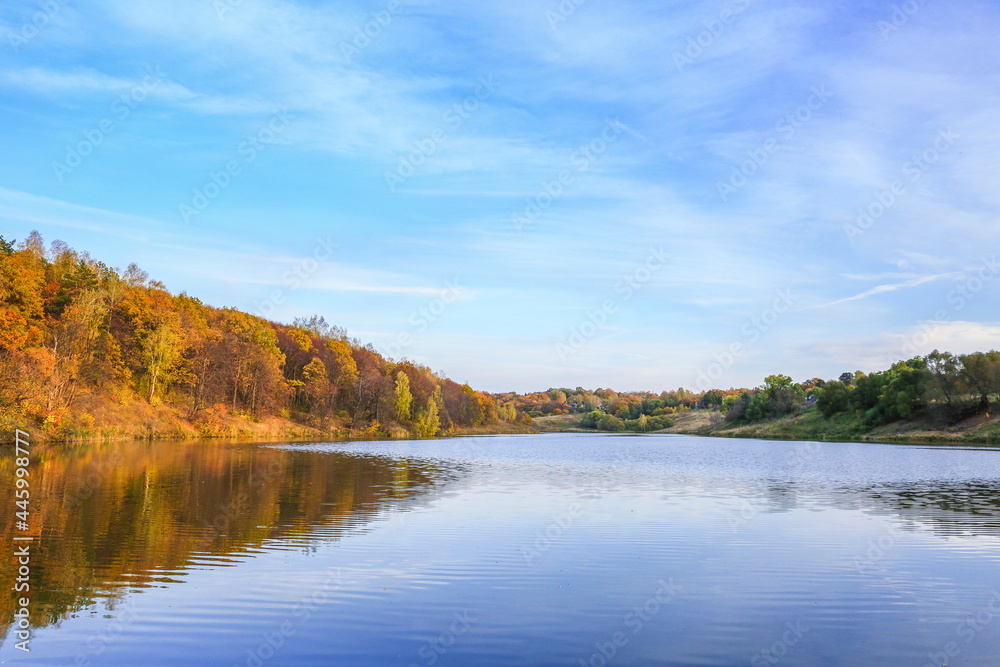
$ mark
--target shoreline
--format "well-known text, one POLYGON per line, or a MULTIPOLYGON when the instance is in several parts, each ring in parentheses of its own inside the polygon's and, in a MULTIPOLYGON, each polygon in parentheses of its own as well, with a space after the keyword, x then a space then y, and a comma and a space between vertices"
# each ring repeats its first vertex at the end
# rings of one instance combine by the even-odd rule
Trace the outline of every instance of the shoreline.
MULTIPOLYGON (((413 435, 402 437, 366 437, 360 434, 340 435, 333 433, 298 434, 196 435, 173 435, 167 434, 142 437, 123 435, 106 437, 92 436, 57 439, 33 436, 37 444, 61 446, 86 445, 131 442, 230 444, 243 443, 303 443, 333 442, 337 443, 364 442, 432 441, 466 437, 489 437, 505 435, 541 435, 574 434, 641 436, 671 435, 704 438, 748 439, 765 441, 903 445, 970 446, 1000 449, 1000 439, 971 436, 960 438, 932 435, 911 436, 897 435, 864 435, 856 437, 815 434, 794 435, 774 433, 742 433, 732 429, 704 432, 689 430, 680 430, 676 428, 647 432, 612 432, 578 428, 569 428, 558 430, 493 430, 476 428, 434 437, 421 437, 413 435)), ((9 444, 5 438, 1 444, 9 444)))

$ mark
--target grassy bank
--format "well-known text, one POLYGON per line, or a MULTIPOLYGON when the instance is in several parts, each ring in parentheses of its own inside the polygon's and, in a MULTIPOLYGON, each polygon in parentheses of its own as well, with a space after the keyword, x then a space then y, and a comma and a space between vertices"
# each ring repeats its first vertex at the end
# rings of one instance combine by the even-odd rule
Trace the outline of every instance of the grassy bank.
POLYGON ((727 422, 714 410, 694 410, 677 416, 674 427, 664 432, 730 437, 763 438, 805 440, 952 443, 985 444, 1000 444, 1000 419, 981 415, 952 426, 935 425, 929 420, 899 421, 868 429, 854 414, 842 414, 826 420, 813 405, 785 417, 748 424, 738 425, 727 422))
MULTIPOLYGON (((826 420, 813 405, 787 416, 749 424, 738 425, 727 422, 717 410, 698 409, 685 411, 672 415, 674 426, 656 432, 706 436, 771 439, 935 443, 1000 444, 1000 418, 981 415, 952 426, 936 425, 927 420, 901 421, 867 429, 855 415, 842 414, 826 420)), ((582 415, 575 414, 535 418, 533 426, 541 433, 562 432, 599 432, 592 429, 584 429, 579 426, 582 415)))
POLYGON ((555 415, 535 417, 532 424, 536 432, 546 433, 557 432, 592 432, 594 429, 584 429, 579 426, 584 414, 563 414, 561 415, 555 415))

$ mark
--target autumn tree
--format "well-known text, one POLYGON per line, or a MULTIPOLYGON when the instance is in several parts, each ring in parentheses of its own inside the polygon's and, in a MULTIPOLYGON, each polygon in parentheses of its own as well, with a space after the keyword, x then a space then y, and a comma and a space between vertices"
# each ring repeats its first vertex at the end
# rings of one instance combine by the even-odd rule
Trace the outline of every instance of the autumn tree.
POLYGON ((320 418, 325 417, 332 395, 326 366, 319 358, 315 358, 304 367, 302 374, 305 397, 309 411, 320 418))
POLYGON ((414 424, 414 430, 417 435, 423 437, 433 437, 440 431, 440 409, 443 402, 440 387, 436 387, 425 407, 418 409, 414 424))
POLYGON ((478 394, 467 384, 461 386, 462 394, 458 409, 458 422, 467 426, 478 426, 482 424, 484 420, 484 414, 483 405, 478 394))
POLYGON ((394 404, 396 417, 399 422, 408 422, 411 416, 413 397, 410 390, 410 385, 409 378, 404 372, 400 371, 396 373, 395 386, 395 400, 394 404))

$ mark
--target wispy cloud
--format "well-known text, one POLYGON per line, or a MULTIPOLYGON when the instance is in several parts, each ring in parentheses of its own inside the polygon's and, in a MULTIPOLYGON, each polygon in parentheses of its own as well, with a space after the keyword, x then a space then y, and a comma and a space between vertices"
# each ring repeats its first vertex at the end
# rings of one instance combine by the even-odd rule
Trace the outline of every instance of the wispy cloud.
POLYGON ((955 278, 963 275, 959 273, 944 273, 933 275, 920 277, 894 283, 880 285, 855 295, 824 304, 812 306, 809 308, 825 308, 849 302, 856 301, 877 295, 915 287, 946 278, 955 278))
MULTIPOLYGON (((928 316, 922 296, 976 262, 981 249, 999 244, 1000 54, 994 47, 1000 9, 985 4, 925 4, 886 40, 878 29, 892 9, 824 0, 804 5, 755 1, 716 32, 681 72, 674 61, 730 3, 585 2, 556 26, 547 19, 548 4, 525 0, 496 3, 406 1, 376 35, 357 38, 386 2, 315 3, 298 0, 241 0, 220 16, 217 3, 200 0, 104 0, 67 5, 32 43, 0 66, 0 106, 6 113, 0 211, 4 235, 21 238, 34 227, 118 263, 137 261, 168 284, 220 305, 252 303, 328 233, 348 250, 288 298, 288 313, 320 312, 358 332, 387 329, 381 318, 405 318, 452 275, 478 297, 421 343, 425 361, 486 387, 527 389, 556 380, 662 388, 686 381, 693 351, 709 359, 743 338, 741 327, 768 307, 778 290, 791 290, 806 306, 772 324, 722 382, 755 385, 779 358, 793 375, 838 373, 868 358, 865 346, 928 316), (613 325, 617 354, 580 355, 575 369, 548 357, 569 313, 598 305, 649 248, 661 245, 671 260, 613 325), (148 64, 169 74, 141 109, 87 146, 114 99, 134 87, 148 64), (235 154, 240 172, 191 225, 179 224, 177 205, 220 174, 235 154), (295 117, 274 145, 247 161, 237 150, 279 106, 295 117), (942 127, 952 127, 961 139, 910 177, 906 166, 922 157, 942 127), (474 92, 482 75, 496 78, 497 91, 456 123, 453 109, 474 92), (94 154, 63 183, 54 178, 51 166, 81 146, 94 154), (842 232, 873 201, 886 210, 851 244, 842 232), (548 198, 544 212, 520 235, 511 225, 511 213, 548 198), (404 161, 419 162, 412 177, 390 192, 384 175, 404 161), (751 174, 738 194, 722 202, 716 186, 737 171, 751 174), (815 85, 829 88, 829 101, 804 117, 801 111, 815 85), (802 340, 840 340, 827 356, 799 350, 802 340), (611 118, 623 132, 612 145, 601 147, 601 132, 611 118), (889 206, 879 199, 896 180, 906 187, 889 206), (370 41, 348 59, 343 50, 357 39, 370 41), (498 351, 484 360, 480 345, 498 351)), ((39 9, 35 0, 11 0, 2 12, 9 28, 39 9)), ((992 282, 962 316, 996 297, 992 282)))

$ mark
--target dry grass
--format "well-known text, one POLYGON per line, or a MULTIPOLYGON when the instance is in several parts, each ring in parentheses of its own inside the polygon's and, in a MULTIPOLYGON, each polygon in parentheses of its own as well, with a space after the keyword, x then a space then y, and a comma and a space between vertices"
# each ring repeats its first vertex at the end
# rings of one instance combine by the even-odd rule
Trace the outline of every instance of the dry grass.
POLYGON ((563 415, 553 415, 534 418, 532 425, 539 432, 591 431, 590 429, 583 429, 579 427, 584 414, 565 414, 563 415))

